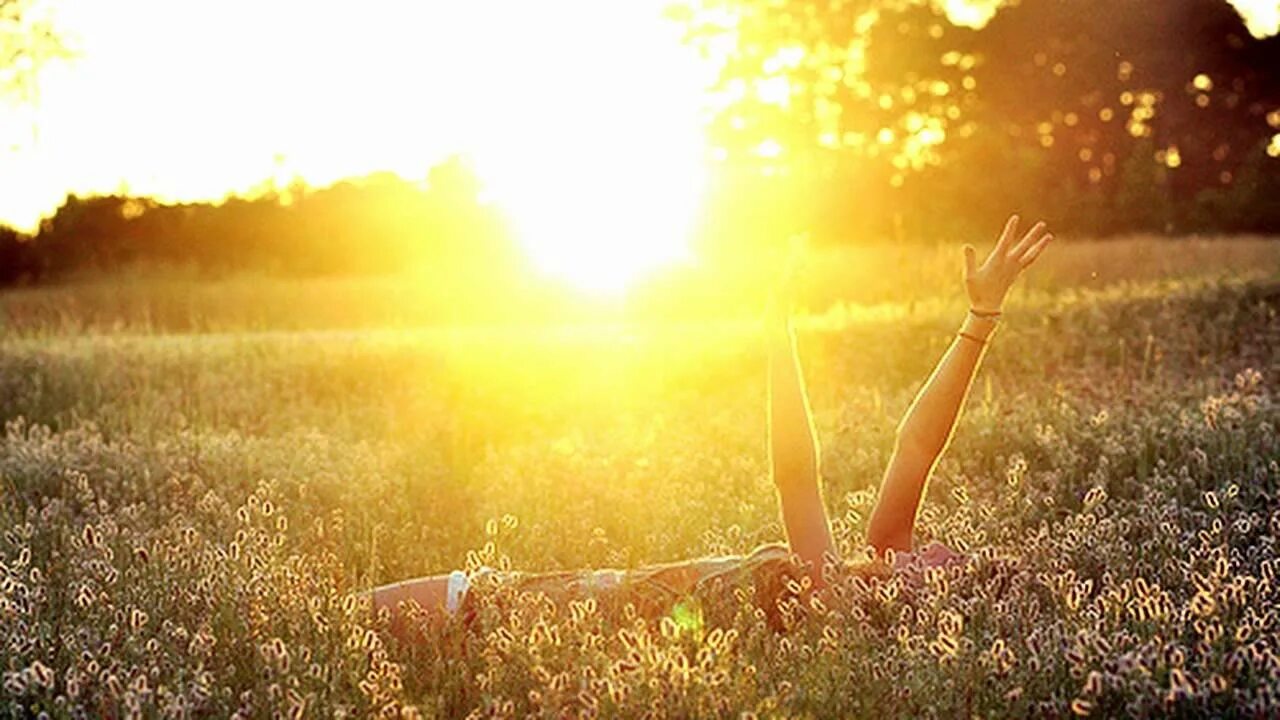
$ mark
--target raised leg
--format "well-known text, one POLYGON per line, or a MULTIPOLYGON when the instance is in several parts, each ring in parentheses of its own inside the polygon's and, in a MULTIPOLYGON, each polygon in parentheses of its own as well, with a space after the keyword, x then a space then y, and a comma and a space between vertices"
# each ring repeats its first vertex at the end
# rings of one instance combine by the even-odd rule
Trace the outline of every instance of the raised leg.
POLYGON ((795 350, 795 341, 785 309, 774 303, 766 316, 766 332, 769 360, 769 443, 772 478, 777 489, 791 552, 797 555, 809 565, 810 575, 818 587, 823 585, 822 569, 828 557, 835 558, 835 549, 819 485, 818 449, 801 372, 795 350))

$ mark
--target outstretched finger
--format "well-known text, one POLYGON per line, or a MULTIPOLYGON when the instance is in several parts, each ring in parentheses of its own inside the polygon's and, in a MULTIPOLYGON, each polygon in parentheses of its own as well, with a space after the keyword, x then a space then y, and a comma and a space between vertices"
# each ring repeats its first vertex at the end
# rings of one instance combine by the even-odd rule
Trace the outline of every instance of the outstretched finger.
POLYGON ((1018 214, 1014 214, 1009 217, 993 252, 993 254, 998 254, 1006 251, 1016 235, 1019 218, 1018 214))
POLYGON ((965 267, 965 279, 973 277, 977 271, 977 267, 976 250, 972 245, 966 244, 963 248, 965 267))
POLYGON ((1007 257, 1014 259, 1019 259, 1032 247, 1038 242, 1047 231, 1045 222, 1041 221, 1036 223, 1008 253, 1007 257))
POLYGON ((1019 258, 1020 267, 1025 268, 1032 264, 1038 257, 1047 245, 1052 241, 1054 236, 1051 234, 1047 234, 1032 246, 1019 258))

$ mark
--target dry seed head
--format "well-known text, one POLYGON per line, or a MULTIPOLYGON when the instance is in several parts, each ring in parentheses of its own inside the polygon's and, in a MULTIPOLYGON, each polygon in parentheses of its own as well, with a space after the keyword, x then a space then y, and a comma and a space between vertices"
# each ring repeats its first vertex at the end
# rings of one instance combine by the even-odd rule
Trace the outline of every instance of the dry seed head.
POLYGON ((1096 696, 1101 694, 1103 687, 1103 675, 1099 672, 1095 670, 1088 673, 1083 689, 1083 693, 1092 696, 1096 696))
POLYGON ((1094 703, 1087 699, 1077 697, 1071 702, 1070 709, 1073 714, 1080 717, 1085 717, 1091 715, 1094 709, 1094 703))
POLYGON ((953 658, 959 653, 959 645, 956 639, 947 635, 939 635, 936 639, 930 646, 931 650, 940 658, 953 658))
POLYGON ((1193 597, 1190 604, 1191 610, 1197 615, 1201 617, 1208 617, 1213 615, 1216 611, 1217 605, 1211 593, 1202 591, 1196 593, 1193 597))
POLYGON ((28 669, 30 675, 36 684, 48 690, 53 689, 56 678, 54 671, 48 666, 38 660, 34 660, 28 669))
POLYGON ((1105 501, 1107 497, 1105 489, 1100 486, 1094 486, 1085 495, 1083 503, 1086 509, 1092 508, 1105 501))
POLYGON ((4 681, 3 685, 6 692, 10 695, 15 697, 19 697, 27 693, 27 684, 21 673, 15 672, 6 672, 4 675, 4 681))
POLYGON ((1212 491, 1206 491, 1203 495, 1204 503, 1210 508, 1215 510, 1220 508, 1220 504, 1217 495, 1212 491))

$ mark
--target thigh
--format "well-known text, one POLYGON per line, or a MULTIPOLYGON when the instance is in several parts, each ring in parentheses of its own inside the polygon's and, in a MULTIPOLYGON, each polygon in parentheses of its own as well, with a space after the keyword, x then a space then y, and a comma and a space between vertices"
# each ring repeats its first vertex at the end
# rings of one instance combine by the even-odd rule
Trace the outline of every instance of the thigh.
POLYGON ((393 628, 402 627, 404 619, 400 610, 401 604, 412 600, 428 614, 443 617, 448 613, 447 607, 449 575, 437 575, 408 580, 378 587, 371 591, 375 613, 384 607, 389 609, 392 615, 393 628))

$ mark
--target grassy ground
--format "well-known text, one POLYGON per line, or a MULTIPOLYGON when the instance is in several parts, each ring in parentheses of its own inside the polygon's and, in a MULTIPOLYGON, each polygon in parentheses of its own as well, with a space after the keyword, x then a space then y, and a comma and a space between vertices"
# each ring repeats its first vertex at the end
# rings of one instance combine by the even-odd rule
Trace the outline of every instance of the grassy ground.
MULTIPOLYGON (((160 273, 143 269, 122 276, 86 277, 59 286, 9 290, 0 295, 0 327, 9 335, 94 334, 311 330, 387 330, 447 324, 454 320, 510 323, 553 322, 566 318, 596 322, 706 319, 719 320, 754 317, 764 302, 760 288, 769 287, 782 258, 751 256, 709 267, 685 266, 643 283, 627 297, 594 297, 589 304, 559 286, 530 282, 513 286, 459 287, 427 268, 389 277, 285 278, 244 275, 210 279, 179 268, 160 273)), ((1017 291, 1034 295, 1105 291, 1123 284, 1275 274, 1280 268, 1280 245, 1262 238, 1162 240, 1142 237, 1101 242, 1059 241, 1017 291)), ((814 311, 845 303, 862 309, 907 306, 933 299, 955 301, 961 264, 959 246, 941 244, 933 246, 865 246, 818 250, 808 264, 802 300, 814 311)))
MULTIPOLYGON (((483 618, 470 634, 451 627, 431 644, 405 648, 386 636, 350 594, 376 583, 486 563, 532 569, 643 564, 707 553, 740 552, 783 537, 764 463, 764 354, 746 321, 626 322, 632 307, 577 325, 471 328, 417 327, 437 315, 396 306, 409 280, 226 280, 204 285, 140 277, 3 293, 0 308, 8 324, 0 346, 0 708, 20 715, 228 715, 511 714, 846 716, 1166 715, 1267 717, 1280 713, 1279 581, 1280 410, 1280 245, 1263 241, 1063 244, 1013 300, 958 432, 930 487, 919 535, 976 551, 974 564, 931 576, 924 587, 850 585, 842 608, 794 608, 807 618, 779 636, 738 599, 703 628, 606 616, 591 608, 521 604, 516 612, 483 618)), ((896 420, 960 320, 955 248, 833 252, 815 263, 800 343, 822 443, 826 496, 843 551, 856 553, 896 420), (913 267, 912 282, 886 280, 885 267, 913 267)), ((749 306, 747 292, 724 291, 735 318, 749 306)))

